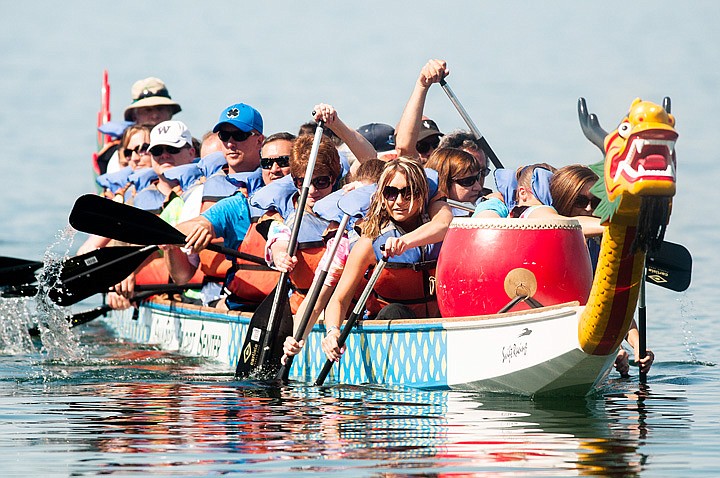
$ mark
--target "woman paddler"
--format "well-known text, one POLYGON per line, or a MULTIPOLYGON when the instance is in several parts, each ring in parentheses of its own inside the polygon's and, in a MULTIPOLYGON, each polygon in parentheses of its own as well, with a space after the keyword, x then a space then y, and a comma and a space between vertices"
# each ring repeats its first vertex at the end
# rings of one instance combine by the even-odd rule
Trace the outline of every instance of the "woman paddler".
MULTIPOLYGON (((378 188, 372 198, 367 218, 362 227, 362 235, 350 252, 342 275, 325 311, 325 323, 327 334, 321 345, 329 359, 337 361, 342 353, 338 346, 341 323, 366 272, 378 262, 383 255, 389 258, 388 264, 376 284, 366 306, 369 317, 381 319, 388 318, 432 317, 439 315, 434 294, 434 268, 441 244, 453 216, 449 206, 441 201, 428 202, 428 184, 425 172, 417 161, 402 157, 388 162, 378 182, 378 188)), ((301 344, 294 344, 298 351, 301 344)))

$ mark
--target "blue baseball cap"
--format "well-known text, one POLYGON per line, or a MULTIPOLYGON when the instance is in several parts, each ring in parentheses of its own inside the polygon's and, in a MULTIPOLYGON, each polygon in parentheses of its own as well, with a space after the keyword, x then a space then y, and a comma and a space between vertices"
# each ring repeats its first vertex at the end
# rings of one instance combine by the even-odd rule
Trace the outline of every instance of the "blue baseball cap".
POLYGON ((245 132, 249 132, 255 130, 262 134, 263 130, 263 122, 262 117, 258 111, 252 107, 243 103, 239 103, 227 107, 221 114, 218 123, 213 127, 213 132, 218 132, 222 124, 229 124, 245 132))

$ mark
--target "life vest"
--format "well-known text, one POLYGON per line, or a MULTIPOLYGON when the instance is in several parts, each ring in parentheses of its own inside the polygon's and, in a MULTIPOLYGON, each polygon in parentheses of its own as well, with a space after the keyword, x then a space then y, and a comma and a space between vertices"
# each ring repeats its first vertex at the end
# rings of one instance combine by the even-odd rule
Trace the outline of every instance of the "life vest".
MULTIPOLYGON (((206 275, 206 281, 211 281, 224 283, 226 288, 235 296, 231 301, 251 305, 257 305, 268 295, 277 284, 280 273, 276 271, 270 271, 258 264, 237 258, 228 259, 223 255, 204 249, 200 254, 200 270, 206 275)), ((221 172, 215 174, 204 183, 201 211, 203 212, 220 200, 233 195, 239 191, 247 197, 247 192, 260 190, 258 180, 262 181, 261 171, 257 171, 227 175, 221 172)), ((238 250, 241 252, 264 258, 265 239, 257 230, 257 219, 263 212, 249 206, 252 222, 238 250)))
MULTIPOLYGON (((231 264, 227 273, 226 288, 235 296, 232 301, 254 305, 259 304, 269 295, 278 283, 280 272, 266 269, 262 265, 236 258, 231 264)), ((266 240, 257 230, 257 221, 253 221, 238 250, 259 257, 264 257, 266 240)))
POLYGON ((96 183, 105 190, 110 192, 113 195, 122 188, 129 182, 129 177, 132 172, 132 168, 129 166, 117 171, 100 175, 96 179, 96 183))
POLYGON ((137 271, 136 270, 135 281, 135 285, 143 285, 166 284, 170 282, 169 272, 166 266, 165 260, 157 252, 153 254, 153 259, 147 264, 137 271))
MULTIPOLYGON (((293 292, 290 298, 291 312, 296 313, 299 306, 312 284, 315 271, 325 251, 324 235, 330 222, 313 213, 305 212, 302 217, 302 221, 298 236, 298 245, 295 256, 298 258, 298 262, 289 276, 293 292)), ((256 192, 250 200, 251 206, 268 211, 277 211, 288 226, 292 228, 296 212, 295 207, 295 196, 298 191, 289 175, 276 181, 256 192)))
MULTIPOLYGON (((366 308, 370 317, 375 316, 385 306, 392 303, 403 304, 410 308, 418 318, 439 316, 439 311, 435 294, 435 271, 441 243, 437 243, 407 250, 401 255, 390 258, 384 270, 380 275, 366 304, 366 308)), ((404 234, 395 224, 390 223, 373 243, 373 248, 378 262, 382 256, 380 246, 385 244, 388 237, 399 237, 404 234)))
MULTIPOLYGON (((298 244, 295 256, 298 261, 289 276, 293 292, 290 298, 290 305, 293 315, 297 312, 299 306, 307 294, 312 284, 316 270, 326 250, 324 235, 327 230, 329 222, 312 213, 305 212, 302 217, 302 222, 298 235, 298 244)), ((291 228, 294 221, 294 213, 288 222, 291 228)))

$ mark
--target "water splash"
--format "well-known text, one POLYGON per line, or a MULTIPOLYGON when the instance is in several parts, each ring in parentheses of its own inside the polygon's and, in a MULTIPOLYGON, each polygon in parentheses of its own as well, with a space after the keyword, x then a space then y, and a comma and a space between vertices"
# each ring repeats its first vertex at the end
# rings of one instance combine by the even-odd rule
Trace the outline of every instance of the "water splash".
POLYGON ((59 283, 59 279, 62 260, 68 256, 75 233, 69 226, 56 235, 55 242, 48 247, 43 258, 43 267, 37 275, 38 291, 34 297, 0 298, 0 318, 2 322, 0 329, 0 351, 7 354, 18 355, 38 352, 38 347, 44 358, 52 361, 71 362, 83 359, 88 354, 81 346, 78 335, 73 332, 68 317, 68 310, 60 307, 51 302, 48 297, 48 291, 59 283), (39 338, 39 343, 31 336, 36 334, 39 338))
POLYGON ((682 298, 676 299, 680 301, 680 313, 682 320, 681 324, 683 332, 683 344, 693 363, 697 363, 698 361, 696 350, 701 344, 695 336, 693 330, 695 327, 693 326, 697 320, 697 315, 693 300, 687 298, 687 294, 683 294, 682 298))

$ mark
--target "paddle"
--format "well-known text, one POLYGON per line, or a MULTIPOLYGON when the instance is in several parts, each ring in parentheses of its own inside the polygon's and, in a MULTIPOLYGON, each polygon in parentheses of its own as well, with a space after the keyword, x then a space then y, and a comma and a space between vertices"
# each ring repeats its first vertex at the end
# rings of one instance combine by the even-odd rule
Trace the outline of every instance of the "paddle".
MULTIPOLYGON (((161 293, 168 293, 181 292, 193 288, 200 288, 203 284, 187 284, 183 285, 171 284, 160 284, 149 286, 136 286, 136 290, 143 291, 135 294, 130 300, 132 302, 138 302, 161 293)), ((85 324, 113 310, 108 304, 107 304, 85 311, 73 314, 66 317, 72 327, 85 324)))
MULTIPOLYGON (((351 332, 358 318, 362 317, 365 308, 365 304, 372 290, 387 262, 386 258, 382 258, 376 266, 366 286, 358 300, 352 313, 345 323, 338 339, 338 347, 341 348, 343 347, 347 338, 351 332)), ((324 365, 314 384, 320 386, 323 384, 332 367, 334 362, 328 359, 324 365)))
POLYGON ((63 261, 57 284, 53 285, 48 292, 48 296, 51 300, 59 305, 67 306, 78 302, 97 293, 106 291, 112 286, 122 281, 138 268, 151 254, 157 250, 157 246, 120 246, 101 248, 63 261))
MULTIPOLYGON (((274 297, 271 293, 257 309, 252 317, 240 352, 235 375, 239 378, 248 378, 251 374, 257 378, 269 378, 274 376, 280 366, 278 350, 282 351, 281 344, 277 344, 281 318, 291 318, 289 306, 289 293, 288 272, 283 272, 280 276, 278 283, 274 290, 274 297), (268 306, 267 302, 272 295, 272 302, 267 313, 268 306)), ((317 125, 301 191, 297 206, 287 252, 290 256, 294 256, 297 248, 299 231, 301 224, 323 132, 324 123, 321 119, 317 125)))
MULTIPOLYGON (((639 337, 638 342, 640 357, 641 360, 646 357, 647 353, 646 338, 646 325, 647 321, 646 310, 646 288, 645 284, 646 280, 641 280, 638 303, 638 325, 639 337)), ((648 373, 640 371, 639 378, 640 383, 646 383, 648 373)), ((647 268, 645 267, 642 272, 643 278, 647 272, 647 268)))
POLYGON ((33 282, 36 280, 34 272, 43 266, 43 262, 34 261, 4 256, 0 258, 0 286, 19 285, 33 282))
POLYGON ((503 166, 499 159, 475 124, 474 123, 444 78, 439 83, 461 116, 487 156, 491 161, 497 170, 504 167, 503 166))
MULTIPOLYGON (((133 272, 151 254, 156 250, 157 246, 118 246, 98 249, 84 254, 66 259, 59 263, 50 264, 47 273, 50 277, 42 278, 41 282, 51 280, 55 281, 48 291, 49 298, 54 302, 60 305, 71 305, 94 294, 105 291, 110 287, 120 282, 133 272), (59 270, 59 274, 55 277, 53 270, 59 270)), ((35 296, 43 286, 24 284, 3 291, 4 296, 35 296)))
MULTIPOLYGON (((320 272, 314 279, 307 297, 307 303, 294 337, 297 342, 303 339, 311 316, 329 271, 332 262, 336 254, 339 245, 350 217, 348 214, 344 214, 334 237, 334 242, 330 250, 328 260, 320 267, 320 272)), ((286 383, 294 357, 288 356, 278 372, 276 378, 286 383)))
MULTIPOLYGON (((77 199, 69 218, 70 225, 77 230, 134 244, 149 245, 172 244, 180 245, 185 243, 185 235, 153 213, 91 194, 81 196, 77 199)), ((262 265, 267 267, 265 259, 215 244, 209 244, 207 249, 223 254, 239 258, 262 265)))
POLYGON ((691 280, 692 262, 692 258, 689 251, 683 246, 679 244, 663 241, 658 251, 649 253, 646 258, 646 281, 677 292, 683 292, 689 287, 691 280))

